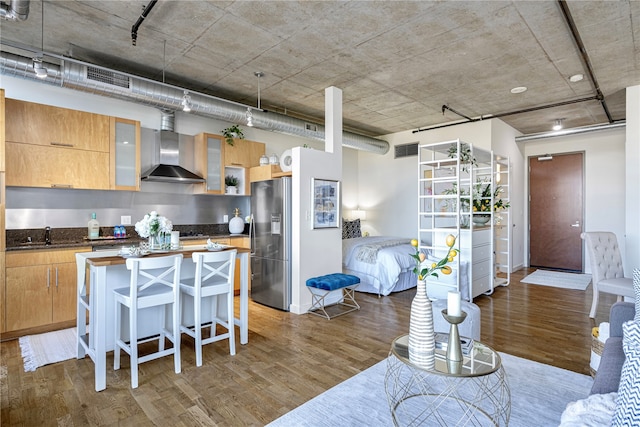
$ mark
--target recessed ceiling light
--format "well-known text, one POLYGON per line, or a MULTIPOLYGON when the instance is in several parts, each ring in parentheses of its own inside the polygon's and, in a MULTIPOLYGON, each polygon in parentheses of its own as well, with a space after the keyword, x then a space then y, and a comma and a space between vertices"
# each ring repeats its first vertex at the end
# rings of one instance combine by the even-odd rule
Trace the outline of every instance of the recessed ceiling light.
POLYGON ((526 91, 527 89, 527 87, 522 86, 520 87, 515 87, 511 89, 511 93, 514 94, 522 93, 526 91))
POLYGON ((571 76, 570 76, 569 80, 571 81, 569 82, 578 82, 584 79, 584 75, 582 74, 576 74, 571 76))

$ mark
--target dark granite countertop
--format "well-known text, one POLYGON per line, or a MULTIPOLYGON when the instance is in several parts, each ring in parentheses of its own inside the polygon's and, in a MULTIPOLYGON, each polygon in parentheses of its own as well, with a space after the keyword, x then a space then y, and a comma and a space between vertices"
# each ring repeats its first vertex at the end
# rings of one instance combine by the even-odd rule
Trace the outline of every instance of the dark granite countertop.
MULTIPOLYGON (((71 228, 51 228, 51 245, 45 245, 45 229, 32 229, 6 230, 6 251, 45 249, 58 249, 80 247, 91 247, 95 248, 125 245, 136 245, 145 240, 136 233, 134 226, 126 226, 127 238, 113 238, 113 227, 100 227, 100 239, 87 239, 87 227, 71 228)), ((180 240, 184 241, 214 238, 227 238, 232 237, 229 233, 228 224, 207 224, 205 225, 174 225, 173 230, 180 232, 180 240)), ((245 224, 244 236, 248 236, 248 224, 245 224)))

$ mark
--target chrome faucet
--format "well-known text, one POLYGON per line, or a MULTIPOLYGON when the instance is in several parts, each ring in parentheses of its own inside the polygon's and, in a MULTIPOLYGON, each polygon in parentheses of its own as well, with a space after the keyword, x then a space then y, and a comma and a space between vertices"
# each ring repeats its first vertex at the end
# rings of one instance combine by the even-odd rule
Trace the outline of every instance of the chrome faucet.
POLYGON ((44 237, 45 241, 45 245, 51 245, 51 229, 48 225, 45 229, 45 235, 44 237))

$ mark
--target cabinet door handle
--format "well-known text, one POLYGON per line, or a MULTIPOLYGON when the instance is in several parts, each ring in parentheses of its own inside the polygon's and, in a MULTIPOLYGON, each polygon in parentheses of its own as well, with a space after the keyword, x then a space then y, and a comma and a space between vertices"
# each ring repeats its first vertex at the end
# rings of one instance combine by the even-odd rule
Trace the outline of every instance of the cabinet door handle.
POLYGON ((58 287, 58 269, 56 266, 55 271, 55 283, 57 289, 58 287))
POLYGON ((51 188, 73 188, 73 185, 71 184, 51 184, 51 188))
POLYGON ((51 288, 50 287, 50 268, 48 268, 47 271, 47 289, 51 288))
POLYGON ((75 144, 64 143, 58 142, 50 142, 50 145, 54 146, 67 147, 75 147, 75 144))

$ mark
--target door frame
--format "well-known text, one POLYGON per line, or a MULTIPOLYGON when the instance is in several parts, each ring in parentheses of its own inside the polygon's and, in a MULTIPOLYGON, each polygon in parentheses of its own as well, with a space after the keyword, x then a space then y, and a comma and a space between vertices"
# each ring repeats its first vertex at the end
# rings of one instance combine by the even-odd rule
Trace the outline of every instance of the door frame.
MULTIPOLYGON (((582 154, 582 189, 583 197, 581 210, 582 218, 580 233, 585 232, 586 212, 586 177, 586 150, 577 150, 572 151, 538 154, 529 154, 525 160, 525 172, 526 180, 525 185, 526 217, 526 233, 525 241, 526 252, 524 261, 525 267, 530 267, 531 250, 530 243, 531 226, 530 217, 530 184, 530 173, 529 166, 531 158, 537 158, 547 156, 555 156, 577 154, 582 154)), ((581 268, 580 272, 585 273, 585 244, 581 238, 581 268)))

